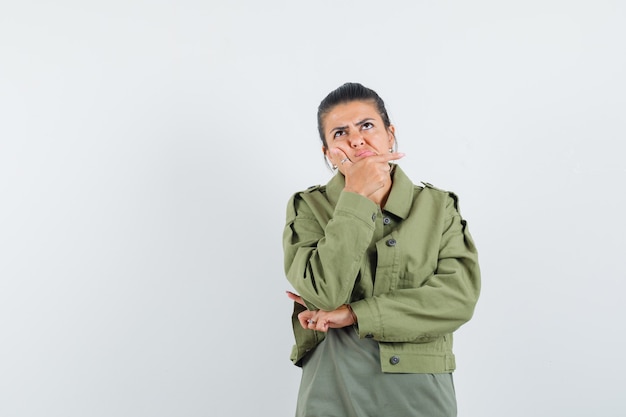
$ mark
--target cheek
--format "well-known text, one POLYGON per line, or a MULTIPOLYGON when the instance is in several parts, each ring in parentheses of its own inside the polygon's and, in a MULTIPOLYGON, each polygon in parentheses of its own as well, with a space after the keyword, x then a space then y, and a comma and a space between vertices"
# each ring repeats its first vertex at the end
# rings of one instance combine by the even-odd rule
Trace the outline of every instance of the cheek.
POLYGON ((343 142, 338 144, 334 144, 328 147, 328 155, 330 159, 336 162, 342 158, 345 153, 347 155, 350 151, 350 147, 343 142), (341 151, 340 155, 338 156, 333 153, 333 151, 335 151, 337 150, 341 151))
POLYGON ((350 148, 349 144, 346 143, 346 141, 337 141, 329 145, 328 148, 329 150, 336 149, 343 150, 348 149, 350 148))
POLYGON ((329 157, 330 156, 332 155, 332 151, 338 147, 334 144, 329 143, 327 147, 326 146, 326 151, 329 157))

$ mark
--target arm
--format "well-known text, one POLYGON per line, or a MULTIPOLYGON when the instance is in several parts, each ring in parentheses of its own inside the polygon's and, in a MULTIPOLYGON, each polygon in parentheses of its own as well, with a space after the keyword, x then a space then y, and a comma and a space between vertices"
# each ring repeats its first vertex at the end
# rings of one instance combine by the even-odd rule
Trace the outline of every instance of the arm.
MULTIPOLYGON (((297 318, 302 328, 312 330, 316 330, 326 332, 330 328, 343 328, 357 323, 356 316, 349 305, 344 304, 335 310, 331 311, 317 310, 305 310, 298 313, 297 318)), ((300 296, 287 290, 287 296, 296 303, 306 308, 306 304, 300 296)))
POLYGON ((296 194, 289 202, 287 210, 287 223, 284 230, 283 243, 285 258, 285 270, 288 280, 301 296, 311 311, 317 309, 332 311, 348 302, 364 256, 373 235, 375 215, 378 210, 377 205, 370 200, 356 193, 342 192, 334 210, 320 192, 296 194))
POLYGON ((432 275, 413 287, 396 289, 380 295, 354 302, 351 305, 359 321, 359 332, 362 338, 368 334, 381 341, 397 342, 414 341, 427 341, 431 338, 451 333, 471 318, 480 292, 480 274, 476 249, 465 222, 457 210, 455 197, 447 197, 436 269, 432 275))

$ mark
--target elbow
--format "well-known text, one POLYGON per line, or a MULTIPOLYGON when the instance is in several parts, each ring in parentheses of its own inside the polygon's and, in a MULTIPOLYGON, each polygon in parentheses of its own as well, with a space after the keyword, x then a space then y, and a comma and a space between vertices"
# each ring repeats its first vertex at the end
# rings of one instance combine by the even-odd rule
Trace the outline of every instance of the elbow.
POLYGON ((316 290, 309 292, 307 300, 311 302, 311 304, 315 305, 317 309, 325 311, 334 311, 349 301, 349 295, 335 289, 329 288, 320 283, 317 283, 316 290))
POLYGON ((323 298, 325 299, 320 301, 318 305, 320 310, 327 311, 332 311, 336 310, 340 307, 345 304, 347 304, 347 300, 341 300, 341 302, 338 298, 332 299, 323 298))
POLYGON ((293 271, 289 271, 287 275, 290 282, 298 293, 306 302, 309 309, 314 310, 333 311, 349 301, 350 295, 350 289, 339 287, 335 285, 329 285, 326 281, 307 273, 301 273, 293 274, 293 271))
POLYGON ((480 294, 481 285, 480 284, 480 275, 478 271, 466 271, 465 275, 465 279, 461 280, 462 284, 452 293, 450 298, 455 301, 451 304, 456 306, 453 315, 457 322, 459 327, 469 321, 473 316, 480 294))

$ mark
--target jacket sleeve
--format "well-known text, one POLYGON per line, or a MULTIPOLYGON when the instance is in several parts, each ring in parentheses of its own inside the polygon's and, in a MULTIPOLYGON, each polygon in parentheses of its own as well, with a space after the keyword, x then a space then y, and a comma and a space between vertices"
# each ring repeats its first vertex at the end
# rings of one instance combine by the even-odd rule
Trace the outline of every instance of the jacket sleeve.
POLYGON ((288 280, 305 301, 309 310, 318 309, 331 311, 348 302, 363 259, 374 232, 377 207, 372 201, 355 193, 342 192, 336 205, 334 211, 320 191, 297 193, 290 199, 287 209, 286 224, 283 235, 284 261, 285 272, 288 280))
POLYGON ((440 240, 436 271, 420 285, 412 288, 395 289, 389 292, 350 303, 359 321, 359 337, 372 337, 376 340, 390 342, 425 342, 453 332, 472 317, 480 290, 480 274, 477 252, 466 223, 458 211, 456 195, 446 192, 445 207, 445 216, 442 216, 442 235, 440 240))

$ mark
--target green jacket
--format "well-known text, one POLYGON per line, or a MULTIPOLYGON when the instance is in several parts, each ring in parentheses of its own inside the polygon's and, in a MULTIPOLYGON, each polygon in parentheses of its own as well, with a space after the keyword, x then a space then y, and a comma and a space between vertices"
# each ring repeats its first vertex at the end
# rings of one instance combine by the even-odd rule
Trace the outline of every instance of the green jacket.
MULTIPOLYGON (((339 172, 324 186, 315 186, 296 194, 289 200, 283 239, 285 270, 287 278, 293 287, 304 299, 309 309, 333 310, 349 302, 358 319, 358 333, 361 338, 372 338, 379 342, 382 372, 399 373, 446 373, 455 370, 455 360, 452 351, 452 333, 471 318, 480 292, 480 274, 476 250, 465 220, 460 215, 456 196, 425 183, 423 187, 414 185, 399 167, 395 166, 391 191, 383 211, 370 200, 358 194, 343 191, 345 179, 339 172)), ((291 356, 292 361, 299 366, 303 357, 324 339, 325 333, 302 329, 296 315, 305 308, 295 302, 292 319, 295 341, 291 356)))

